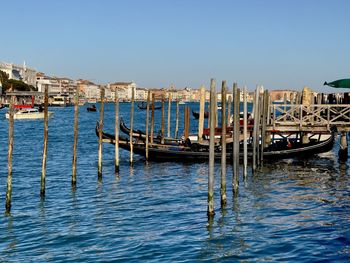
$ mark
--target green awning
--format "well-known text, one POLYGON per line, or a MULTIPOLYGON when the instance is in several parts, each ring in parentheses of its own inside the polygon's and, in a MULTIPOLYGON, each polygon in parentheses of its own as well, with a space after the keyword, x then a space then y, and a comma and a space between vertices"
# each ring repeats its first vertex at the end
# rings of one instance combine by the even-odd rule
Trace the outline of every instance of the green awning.
POLYGON ((336 88, 350 88, 350 79, 342 79, 334 81, 328 83, 326 82, 323 84, 326 85, 336 88))

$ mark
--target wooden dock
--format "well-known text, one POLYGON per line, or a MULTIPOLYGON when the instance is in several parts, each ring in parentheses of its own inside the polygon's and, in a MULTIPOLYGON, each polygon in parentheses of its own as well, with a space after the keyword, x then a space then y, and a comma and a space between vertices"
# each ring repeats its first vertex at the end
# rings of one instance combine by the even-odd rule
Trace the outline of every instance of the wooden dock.
POLYGON ((274 104, 269 106, 269 113, 270 118, 268 118, 267 123, 266 131, 272 131, 277 130, 283 132, 295 132, 299 131, 308 132, 325 132, 330 131, 332 127, 336 127, 338 132, 350 132, 350 104, 322 104, 308 105, 274 104))

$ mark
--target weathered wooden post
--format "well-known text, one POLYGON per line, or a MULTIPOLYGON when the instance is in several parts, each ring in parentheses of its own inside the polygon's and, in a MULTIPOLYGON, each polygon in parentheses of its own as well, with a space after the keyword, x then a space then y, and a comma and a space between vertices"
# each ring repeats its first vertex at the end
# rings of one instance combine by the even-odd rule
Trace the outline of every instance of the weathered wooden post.
POLYGON ((164 95, 162 96, 161 107, 162 112, 161 115, 161 144, 164 144, 164 140, 165 126, 165 111, 164 107, 165 109, 164 102, 164 95))
POLYGON ((41 187, 40 194, 42 198, 45 197, 45 193, 46 175, 46 169, 47 157, 48 137, 48 85, 45 85, 45 89, 44 108, 44 142, 43 151, 42 168, 41 183, 41 187))
POLYGON ((101 180, 102 178, 102 140, 102 136, 104 121, 104 105, 105 89, 102 85, 100 91, 100 112, 99 131, 99 135, 98 154, 98 179, 101 180))
POLYGON ((214 79, 211 79, 210 90, 210 116, 212 116, 210 119, 210 126, 209 147, 209 167, 208 174, 209 172, 208 179, 208 204, 207 213, 208 217, 212 217, 215 214, 214 209, 214 169, 215 153, 214 149, 215 145, 214 139, 215 135, 215 108, 216 110, 215 104, 216 100, 215 99, 216 88, 216 84, 214 79))
POLYGON ((228 102, 227 104, 228 108, 227 113, 228 111, 227 118, 227 126, 230 126, 231 122, 231 118, 232 114, 231 116, 232 97, 230 96, 228 96, 228 102))
POLYGON ((253 136, 253 160, 252 169, 254 173, 256 171, 257 163, 257 149, 258 139, 260 138, 257 138, 258 132, 258 124, 259 126, 258 119, 258 114, 259 108, 258 104, 259 100, 259 87, 258 85, 255 91, 254 102, 254 117, 253 136))
POLYGON ((149 150, 149 116, 150 100, 150 90, 148 90, 147 98, 147 102, 146 119, 146 160, 148 160, 149 150))
POLYGON ((175 129, 175 138, 178 138, 178 132, 179 116, 179 101, 177 98, 176 105, 176 122, 175 126, 176 124, 175 129))
POLYGON ((154 131, 154 126, 155 116, 154 118, 155 110, 155 94, 152 94, 152 106, 151 121, 151 125, 150 138, 150 142, 153 143, 154 131))
POLYGON ((119 88, 115 87, 115 173, 119 173, 119 151, 119 98, 118 89, 119 88))
POLYGON ((171 135, 171 128, 170 124, 171 118, 170 120, 171 114, 171 93, 168 93, 168 114, 167 118, 168 116, 167 123, 167 137, 170 137, 171 135))
POLYGON ((243 134, 243 175, 245 179, 247 176, 248 155, 247 152, 247 129, 248 125, 247 110, 247 88, 245 85, 243 92, 243 134))
POLYGON ((239 92, 237 87, 237 83, 234 83, 233 86, 233 131, 232 135, 233 141, 233 145, 232 149, 233 151, 232 155, 233 161, 232 159, 233 171, 232 183, 233 191, 236 193, 238 190, 238 186, 239 182, 238 177, 239 166, 238 168, 239 160, 239 138, 236 137, 239 132, 240 127, 239 122, 239 92))
POLYGON ((131 105, 130 122, 130 131, 129 136, 130 142, 129 140, 130 146, 130 163, 132 166, 133 162, 133 130, 134 112, 134 101, 135 91, 133 87, 132 89, 131 105))
POLYGON ((76 186, 76 174, 77 158, 77 154, 78 134, 78 119, 79 107, 78 103, 79 99, 79 91, 77 86, 76 93, 74 99, 74 136, 73 151, 72 170, 72 184, 73 190, 76 186))
POLYGON ((348 143, 347 136, 346 132, 342 131, 341 133, 340 142, 340 147, 338 153, 339 159, 342 161, 346 161, 348 158, 348 143))
POLYGON ((184 136, 186 140, 189 136, 190 120, 189 107, 186 106, 185 108, 184 117, 184 136))
POLYGON ((236 121, 235 138, 234 142, 235 144, 235 149, 237 158, 235 160, 236 164, 235 166, 237 177, 237 185, 238 187, 239 177, 239 170, 240 152, 240 95, 241 93, 239 88, 237 88, 237 94, 235 106, 236 108, 235 113, 236 111, 236 121))
POLYGON ((221 161, 221 205, 222 207, 226 205, 226 153, 226 103, 226 81, 222 81, 222 85, 221 98, 222 98, 221 105, 222 105, 221 112, 221 161))
MULTIPOLYGON (((10 213, 11 209, 12 195, 12 171, 13 173, 12 164, 13 147, 14 143, 13 139, 14 135, 14 111, 15 97, 16 96, 12 95, 11 96, 9 107, 9 119, 8 140, 8 153, 7 157, 8 161, 8 172, 7 181, 6 202, 5 206, 6 210, 6 213, 10 213)), ((11 86, 10 91, 13 92, 13 87, 11 83, 11 86)))
POLYGON ((205 107, 205 90, 204 86, 201 86, 200 91, 200 98, 199 113, 198 130, 198 141, 201 142, 203 138, 204 121, 205 107))
POLYGON ((283 120, 286 121, 286 119, 287 113, 286 115, 287 109, 287 95, 288 94, 284 93, 283 101, 284 105, 283 110, 284 108, 284 116, 283 120))
POLYGON ((264 149, 266 146, 267 136, 270 136, 266 131, 268 114, 269 108, 268 110, 269 104, 269 95, 268 90, 265 90, 263 94, 262 102, 263 100, 262 107, 262 122, 261 120, 262 126, 261 131, 261 135, 260 162, 262 165, 263 161, 264 149))
POLYGON ((215 127, 218 127, 218 104, 217 106, 218 100, 218 95, 216 91, 215 93, 215 127))

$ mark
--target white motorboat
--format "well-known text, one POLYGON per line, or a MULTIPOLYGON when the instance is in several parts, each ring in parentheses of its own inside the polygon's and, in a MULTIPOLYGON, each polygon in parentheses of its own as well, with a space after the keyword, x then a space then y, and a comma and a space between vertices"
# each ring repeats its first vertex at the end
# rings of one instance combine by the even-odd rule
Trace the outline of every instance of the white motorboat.
MULTIPOLYGON (((38 109, 34 108, 26 108, 28 109, 23 109, 19 110, 14 113, 14 119, 44 119, 44 111, 39 111, 38 109)), ((53 112, 48 112, 48 117, 50 118, 53 114, 53 112)), ((9 112, 5 113, 6 118, 9 119, 9 112)))

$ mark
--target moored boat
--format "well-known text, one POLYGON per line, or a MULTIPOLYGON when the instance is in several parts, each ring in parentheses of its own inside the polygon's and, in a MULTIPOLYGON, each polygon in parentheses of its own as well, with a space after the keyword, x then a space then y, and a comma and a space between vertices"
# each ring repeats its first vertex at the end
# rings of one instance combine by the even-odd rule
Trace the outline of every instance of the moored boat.
MULTIPOLYGON (((323 134, 308 134, 308 142, 303 144, 301 134, 294 136, 290 134, 285 136, 280 134, 275 135, 274 133, 272 137, 273 140, 269 146, 264 149, 263 153, 264 159, 270 159, 272 160, 284 158, 303 157, 309 157, 315 154, 329 151, 333 148, 334 140, 334 132, 323 134)), ((149 160, 160 161, 176 161, 187 162, 204 161, 209 159, 209 141, 207 140, 202 143, 192 143, 187 140, 176 145, 154 143, 149 145, 148 152, 149 160)), ((145 141, 135 139, 133 142, 133 149, 134 153, 142 156, 146 155, 145 141)), ((130 145, 129 138, 119 136, 119 147, 126 150, 130 150, 130 145)), ((102 134, 104 142, 115 144, 115 136, 104 132, 102 134)), ((215 159, 221 159, 221 147, 218 142, 215 147, 215 159)), ((227 144, 227 151, 226 156, 228 159, 232 158, 232 141, 227 144)), ((96 128, 96 134, 98 135, 99 127, 97 123, 96 128)), ((248 153, 248 157, 252 156, 251 149, 248 153)), ((240 155, 243 156, 242 150, 240 155)))
MULTIPOLYGON (((14 115, 14 119, 44 119, 44 111, 40 111, 36 108, 25 108, 27 109, 22 109, 15 111, 14 115)), ((9 114, 8 112, 4 114, 6 118, 9 119, 9 114)), ((53 114, 53 112, 48 112, 48 117, 51 117, 53 114)))

